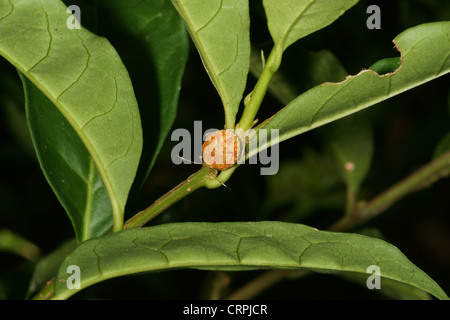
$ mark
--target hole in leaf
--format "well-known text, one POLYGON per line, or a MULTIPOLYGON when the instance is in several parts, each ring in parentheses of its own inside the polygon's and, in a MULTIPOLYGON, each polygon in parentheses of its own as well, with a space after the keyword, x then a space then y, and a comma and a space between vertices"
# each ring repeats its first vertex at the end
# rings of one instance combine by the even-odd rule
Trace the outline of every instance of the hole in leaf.
POLYGON ((379 61, 373 64, 369 69, 376 72, 376 73, 380 75, 384 75, 390 73, 394 73, 400 67, 401 63, 401 58, 399 57, 393 57, 391 58, 386 58, 379 61))

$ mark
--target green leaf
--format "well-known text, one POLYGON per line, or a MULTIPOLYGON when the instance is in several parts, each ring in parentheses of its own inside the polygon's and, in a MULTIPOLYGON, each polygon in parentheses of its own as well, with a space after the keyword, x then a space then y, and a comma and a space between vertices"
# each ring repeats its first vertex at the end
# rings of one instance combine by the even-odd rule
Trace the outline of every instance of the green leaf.
POLYGON ((325 82, 338 82, 344 80, 348 74, 347 72, 337 57, 331 52, 327 50, 322 50, 317 52, 309 53, 307 61, 308 64, 305 69, 307 69, 309 74, 309 78, 307 81, 309 88, 321 84, 325 82))
POLYGON ((61 244, 60 246, 50 253, 40 258, 35 265, 29 286, 27 296, 31 295, 44 286, 48 281, 56 276, 58 271, 59 267, 64 260, 66 256, 74 250, 77 246, 77 241, 74 239, 68 241, 61 244))
POLYGON ((107 191, 113 210, 114 230, 122 229, 124 209, 130 188, 135 176, 142 148, 142 132, 137 104, 128 74, 117 53, 106 39, 99 37, 84 29, 68 29, 66 22, 70 16, 65 5, 59 0, 38 1, 34 0, 12 0, 2 2, 0 8, 0 54, 18 69, 40 89, 59 110, 68 121, 85 145, 94 162, 107 191))
MULTIPOLYGON (((426 292, 416 287, 411 286, 401 282, 396 281, 389 279, 383 279, 381 288, 380 293, 385 297, 396 300, 430 300, 431 296, 426 292)), ((344 273, 339 275, 348 281, 355 283, 362 286, 362 287, 367 288, 367 284, 366 283, 368 276, 366 275, 354 273, 344 273)))
POLYGON ((95 237, 103 235, 112 228, 112 208, 105 188, 96 170, 92 158, 80 138, 59 111, 45 95, 25 77, 21 76, 24 88, 26 101, 25 105, 28 124, 41 168, 49 184, 71 220, 77 238, 79 242, 95 237))
POLYGON ((250 23, 248 1, 224 0, 171 0, 184 20, 191 37, 199 52, 207 72, 221 98, 225 113, 226 128, 234 128, 235 120, 246 84, 247 76, 249 70, 250 56, 249 23, 250 23))
MULTIPOLYGON (((279 129, 279 142, 283 141, 366 108, 450 72, 450 22, 438 22, 421 25, 404 31, 394 40, 401 54, 402 66, 394 73, 381 76, 370 70, 364 70, 357 75, 348 77, 345 81, 338 83, 327 83, 313 88, 298 97, 275 115, 264 122, 260 127, 266 129, 279 129)), ((261 146, 258 152, 274 143, 269 140, 265 146, 261 146)), ((256 149, 247 156, 250 157, 258 151, 256 149)))
POLYGON ((41 252, 40 248, 28 240, 17 234, 7 229, 0 229, 0 251, 9 252, 16 254, 25 258, 29 260, 34 260, 40 256, 41 252))
POLYGON ((426 291, 441 299, 448 299, 444 291, 429 277, 412 263, 395 247, 381 240, 361 235, 320 231, 309 226, 279 222, 233 222, 229 223, 180 223, 161 225, 149 228, 129 229, 102 237, 89 240, 79 245, 77 249, 66 258, 60 268, 55 284, 54 299, 65 299, 76 293, 78 289, 68 289, 67 283, 71 274, 66 272, 69 265, 76 265, 80 267, 81 290, 100 281, 119 276, 144 272, 168 270, 180 268, 192 268, 206 270, 241 270, 274 268, 281 269, 297 269, 304 268, 322 272, 338 272, 345 271, 366 274, 368 266, 375 265, 380 267, 381 277, 406 283, 426 291))
POLYGON ((262 219, 267 219, 269 213, 276 213, 278 218, 281 210, 281 216, 278 220, 293 222, 303 221, 309 215, 319 210, 341 210, 344 205, 345 194, 338 174, 333 165, 333 159, 328 153, 320 154, 307 146, 302 147, 302 158, 293 160, 285 160, 280 163, 280 168, 276 175, 267 176, 267 195, 264 200, 264 204, 258 216, 262 219))
MULTIPOLYGON (((1 73, 0 82, 0 105, 4 105, 5 115, 4 113, 5 120, 5 124, 8 130, 14 137, 18 145, 32 158, 36 156, 25 114, 23 87, 21 82, 14 73, 0 72, 1 73)), ((0 65, 3 60, 6 65, 8 63, 1 58, 0 65)))
POLYGON ((283 51, 293 43, 302 38, 329 25, 342 15, 347 10, 356 4, 360 0, 286 0, 282 1, 276 0, 264 0, 263 2, 265 9, 268 22, 269 31, 276 46, 280 47, 283 51))
POLYGON ((170 1, 164 0, 156 0, 148 1, 136 0, 118 1, 102 0, 98 2, 100 21, 99 30, 108 37, 120 55, 130 74, 132 80, 137 79, 133 84, 139 106, 143 129, 144 141, 143 151, 140 164, 135 183, 137 190, 142 185, 154 164, 156 159, 176 117, 182 78, 189 51, 189 39, 183 21, 170 1))
MULTIPOLYGON (((430 295, 430 294, 416 287, 404 283, 389 279, 384 278, 382 282, 382 287, 379 293, 388 298, 398 300, 429 300, 433 298, 430 295)), ((367 288, 367 275, 359 273, 341 273, 336 276, 357 284, 363 287, 363 288, 367 288)), ((362 229, 359 229, 357 233, 380 239, 385 240, 384 236, 380 230, 376 228, 366 228, 362 229)))

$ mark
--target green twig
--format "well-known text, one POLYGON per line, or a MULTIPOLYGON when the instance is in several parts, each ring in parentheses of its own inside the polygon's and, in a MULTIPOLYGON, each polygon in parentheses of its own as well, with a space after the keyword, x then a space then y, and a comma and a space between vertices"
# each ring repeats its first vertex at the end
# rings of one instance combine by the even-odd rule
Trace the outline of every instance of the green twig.
POLYGON ((213 277, 211 281, 210 282, 210 286, 209 291, 206 295, 205 299, 210 300, 218 300, 222 299, 222 294, 226 289, 229 285, 231 281, 231 279, 230 275, 222 271, 217 272, 213 273, 213 277))
POLYGON ((210 179, 205 182, 205 187, 209 189, 213 189, 224 186, 225 182, 229 181, 228 180, 237 168, 237 165, 236 165, 226 170, 221 172, 219 176, 218 175, 216 179, 210 179))
POLYGON ((44 288, 37 294, 31 299, 35 300, 48 300, 54 295, 55 279, 54 277, 53 279, 49 280, 44 288))
POLYGON ((349 216, 353 214, 355 210, 356 198, 355 194, 350 186, 347 186, 346 195, 345 214, 345 216, 349 216))
POLYGON ((264 273, 254 279, 244 286, 234 292, 227 297, 226 296, 226 300, 246 300, 250 299, 260 293, 264 290, 282 280, 287 279, 298 278, 306 275, 312 272, 309 270, 271 270, 264 273))
POLYGON ((450 174, 450 152, 447 152, 427 164, 406 178, 398 182, 382 193, 374 198, 365 205, 356 209, 353 214, 347 215, 337 221, 334 225, 330 227, 330 230, 337 231, 348 230, 368 220, 373 218, 387 209, 400 199, 412 193, 425 188, 429 186, 438 180, 447 176, 450 174))
POLYGON ((124 229, 129 228, 140 227, 147 223, 169 207, 194 191, 206 185, 208 181, 216 178, 217 171, 210 169, 206 167, 202 167, 199 171, 191 175, 184 181, 171 190, 147 208, 139 212, 127 221, 124 226, 124 229))
POLYGON ((244 110, 238 126, 241 129, 245 132, 252 127, 257 113, 264 97, 266 93, 270 82, 273 76, 280 66, 282 54, 282 49, 281 51, 276 45, 272 50, 265 64, 264 63, 264 68, 256 84, 254 89, 244 100, 244 110))
MULTIPOLYGON (((272 78, 269 85, 268 90, 272 96, 276 98, 282 105, 286 105, 294 99, 300 94, 290 82, 283 75, 279 73, 275 73, 272 78)), ((251 54, 250 68, 250 72, 257 80, 260 77, 265 66, 265 58, 263 61, 262 57, 264 57, 263 51, 259 52, 259 50, 252 47, 251 54)))

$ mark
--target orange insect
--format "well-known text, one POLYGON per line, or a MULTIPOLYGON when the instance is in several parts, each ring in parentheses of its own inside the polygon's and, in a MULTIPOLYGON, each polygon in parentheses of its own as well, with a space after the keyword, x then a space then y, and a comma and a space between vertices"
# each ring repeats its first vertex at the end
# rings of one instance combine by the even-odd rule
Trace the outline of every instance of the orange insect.
POLYGON ((239 137, 235 133, 230 130, 217 130, 209 135, 204 143, 202 148, 203 156, 203 165, 220 171, 228 169, 237 162, 241 149, 239 137))

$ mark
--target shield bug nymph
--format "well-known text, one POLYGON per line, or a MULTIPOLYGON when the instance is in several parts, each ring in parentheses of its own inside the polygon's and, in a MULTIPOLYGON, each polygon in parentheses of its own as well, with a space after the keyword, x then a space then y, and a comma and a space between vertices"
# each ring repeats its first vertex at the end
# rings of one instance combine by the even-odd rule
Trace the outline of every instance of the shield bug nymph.
POLYGON ((203 165, 220 171, 226 170, 235 164, 238 160, 242 149, 241 146, 241 141, 237 134, 236 134, 231 130, 227 130, 218 130, 208 135, 202 147, 203 159, 203 165))

